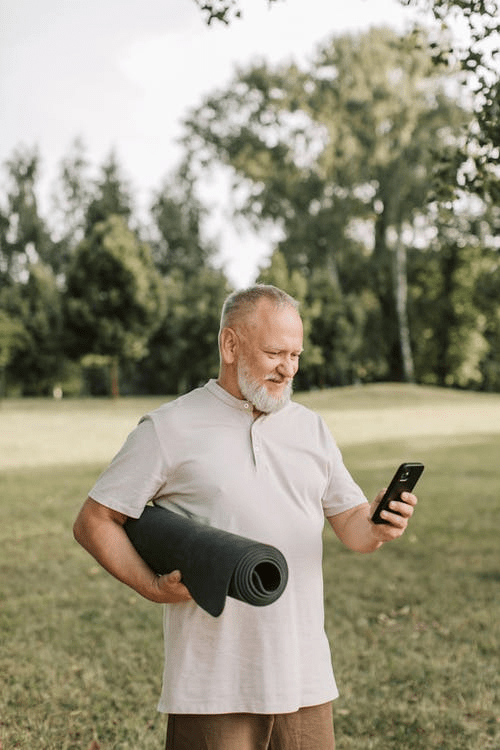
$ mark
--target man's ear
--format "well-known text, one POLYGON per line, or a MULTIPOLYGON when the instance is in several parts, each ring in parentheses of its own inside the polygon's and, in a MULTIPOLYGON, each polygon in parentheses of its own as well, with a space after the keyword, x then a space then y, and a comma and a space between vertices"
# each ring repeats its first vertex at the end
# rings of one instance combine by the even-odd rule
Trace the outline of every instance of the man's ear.
POLYGON ((238 344, 238 338, 236 332, 231 328, 227 327, 222 329, 220 336, 220 353, 223 363, 227 365, 233 364, 237 356, 238 344))

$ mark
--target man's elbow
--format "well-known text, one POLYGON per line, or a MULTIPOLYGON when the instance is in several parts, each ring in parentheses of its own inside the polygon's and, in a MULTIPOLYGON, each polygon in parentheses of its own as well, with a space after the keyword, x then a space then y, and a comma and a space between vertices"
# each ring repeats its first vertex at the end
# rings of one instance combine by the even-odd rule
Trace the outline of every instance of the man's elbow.
POLYGON ((83 542, 84 535, 83 524, 79 514, 73 525, 73 537, 79 544, 83 546, 82 542, 83 542))
POLYGON ((86 501, 82 507, 73 525, 73 535, 75 540, 82 546, 86 548, 86 540, 88 540, 89 534, 88 501, 86 501))

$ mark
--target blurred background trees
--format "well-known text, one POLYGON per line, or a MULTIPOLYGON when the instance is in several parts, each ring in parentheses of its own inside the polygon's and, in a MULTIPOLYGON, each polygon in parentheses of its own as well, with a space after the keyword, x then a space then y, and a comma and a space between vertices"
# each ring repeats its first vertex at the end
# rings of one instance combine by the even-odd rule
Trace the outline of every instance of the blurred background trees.
MULTIPOLYGON (((259 271, 259 280, 280 285, 300 300, 305 324, 305 349, 297 386, 303 388, 392 380, 500 391, 500 210, 496 182, 494 139, 498 130, 494 96, 488 100, 490 141, 478 135, 478 113, 463 94, 460 65, 452 68, 423 31, 401 36, 387 29, 374 29, 364 34, 334 37, 315 53, 307 69, 257 64, 238 72, 227 89, 207 97, 184 121, 185 159, 179 170, 161 185, 144 213, 134 205, 134 191, 123 176, 116 155, 110 154, 93 178, 83 144, 76 140, 62 161, 49 217, 42 215, 36 198, 41 159, 36 149, 17 150, 5 165, 0 193, 0 380, 2 391, 27 395, 51 394, 56 386, 66 394, 181 393, 216 375, 218 366, 217 338, 220 307, 232 285, 217 264, 217 246, 205 239, 204 224, 208 209, 202 197, 221 175, 230 183, 233 211, 258 229, 274 227, 276 239, 269 259, 259 271), (474 131, 483 141, 472 162, 466 133, 474 131)), ((230 10, 237 12, 237 3, 223 4, 230 10)))
POLYGON ((390 379, 466 386, 478 384, 481 360, 487 349, 484 326, 487 316, 473 290, 486 258, 498 256, 494 230, 499 211, 487 196, 465 196, 444 208, 429 191, 435 176, 435 155, 459 148, 464 126, 472 115, 460 102, 458 82, 433 61, 430 43, 424 44, 424 34, 401 37, 384 28, 361 35, 335 38, 315 56, 309 70, 298 70, 294 65, 273 69, 260 65, 239 73, 226 90, 206 99, 186 122, 187 163, 197 176, 215 163, 228 171, 233 193, 241 198, 236 210, 258 226, 273 221, 283 236, 276 246, 290 273, 296 271, 309 282, 304 306, 315 311, 310 340, 322 353, 300 376, 308 386, 335 385, 369 380, 390 379), (434 359, 421 355, 431 338, 434 342, 434 359), (433 313, 420 309, 433 300, 433 313))

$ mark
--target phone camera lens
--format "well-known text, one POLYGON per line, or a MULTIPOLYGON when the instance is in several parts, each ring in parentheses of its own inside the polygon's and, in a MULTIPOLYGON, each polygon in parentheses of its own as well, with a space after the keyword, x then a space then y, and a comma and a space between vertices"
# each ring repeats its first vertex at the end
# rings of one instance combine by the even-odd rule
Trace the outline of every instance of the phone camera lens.
POLYGON ((400 481, 405 481, 408 479, 409 475, 409 470, 405 470, 402 474, 400 479, 402 480, 400 481))

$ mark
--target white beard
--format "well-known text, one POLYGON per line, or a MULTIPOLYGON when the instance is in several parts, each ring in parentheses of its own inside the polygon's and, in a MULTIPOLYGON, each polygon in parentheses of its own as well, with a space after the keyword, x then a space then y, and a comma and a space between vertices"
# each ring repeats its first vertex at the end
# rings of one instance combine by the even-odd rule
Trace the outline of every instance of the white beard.
MULTIPOLYGON (((263 413, 269 413, 277 411, 287 404, 290 400, 292 393, 292 380, 288 381, 280 397, 273 397, 264 385, 260 385, 250 377, 246 363, 240 361, 238 364, 238 385, 241 392, 245 399, 249 401, 259 411, 263 413)), ((272 380, 272 377, 268 376, 266 380, 272 380)))

